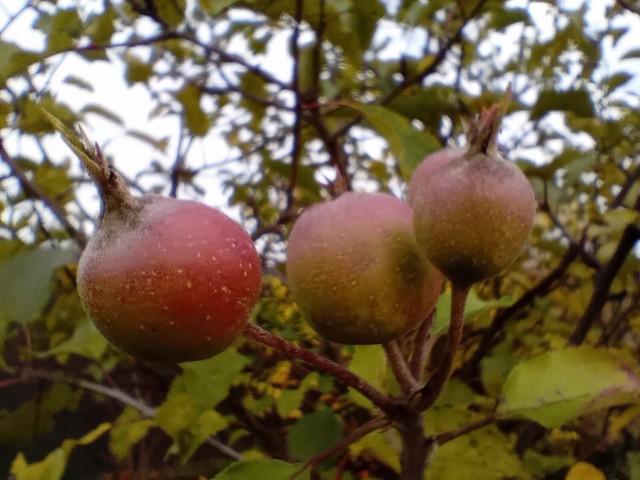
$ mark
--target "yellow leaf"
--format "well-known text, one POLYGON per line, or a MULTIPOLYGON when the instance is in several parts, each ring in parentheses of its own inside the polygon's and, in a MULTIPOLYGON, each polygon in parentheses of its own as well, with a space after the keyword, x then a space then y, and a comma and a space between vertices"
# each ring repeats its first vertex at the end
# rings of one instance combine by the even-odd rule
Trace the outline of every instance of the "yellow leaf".
POLYGON ((580 461, 573 465, 564 480, 606 480, 604 473, 589 463, 580 461))

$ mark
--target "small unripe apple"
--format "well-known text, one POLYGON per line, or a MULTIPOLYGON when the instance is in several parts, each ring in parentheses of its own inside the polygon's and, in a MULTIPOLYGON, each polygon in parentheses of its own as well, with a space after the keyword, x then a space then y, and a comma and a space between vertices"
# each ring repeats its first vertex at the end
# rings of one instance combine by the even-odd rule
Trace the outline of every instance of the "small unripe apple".
POLYGON ((208 358, 227 348, 244 328, 249 316, 259 297, 261 286, 261 268, 258 254, 250 237, 237 223, 220 211, 196 202, 151 195, 137 198, 130 195, 119 175, 103 165, 103 175, 92 173, 103 198, 103 211, 100 222, 79 261, 77 281, 80 298, 89 317, 108 340, 129 354, 153 361, 181 362, 208 358))
POLYGON ((327 339, 344 344, 375 344, 397 339, 420 323, 433 309, 442 288, 443 275, 421 256, 412 229, 412 212, 408 204, 387 194, 347 192, 334 200, 313 206, 306 210, 296 222, 289 238, 287 253, 287 274, 292 295, 312 327, 327 339))
POLYGON ((462 147, 448 147, 431 154, 424 158, 412 174, 408 189, 408 203, 412 205, 416 192, 425 181, 437 170, 450 162, 463 156, 466 152, 466 148, 462 147))
POLYGON ((506 160, 499 154, 496 143, 501 117, 497 104, 471 123, 468 135, 468 147, 457 151, 455 158, 439 153, 440 164, 433 168, 428 165, 418 167, 410 183, 411 206, 414 212, 414 229, 418 243, 426 258, 439 268, 458 287, 467 287, 474 283, 488 279, 505 269, 521 251, 529 235, 533 225, 536 203, 532 188, 524 174, 512 163, 506 160))

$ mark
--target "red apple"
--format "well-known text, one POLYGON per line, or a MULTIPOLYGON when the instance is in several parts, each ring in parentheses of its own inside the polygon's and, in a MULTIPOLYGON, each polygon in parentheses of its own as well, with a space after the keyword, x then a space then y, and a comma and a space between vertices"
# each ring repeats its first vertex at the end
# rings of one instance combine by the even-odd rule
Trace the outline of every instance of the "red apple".
POLYGON ((259 257, 249 235, 235 222, 221 212, 199 203, 151 195, 140 198, 128 197, 126 209, 108 208, 96 233, 91 239, 80 260, 78 271, 78 290, 87 314, 106 338, 126 352, 149 360, 178 362, 202 359, 212 356, 228 347, 243 329, 260 293, 261 273, 259 257))

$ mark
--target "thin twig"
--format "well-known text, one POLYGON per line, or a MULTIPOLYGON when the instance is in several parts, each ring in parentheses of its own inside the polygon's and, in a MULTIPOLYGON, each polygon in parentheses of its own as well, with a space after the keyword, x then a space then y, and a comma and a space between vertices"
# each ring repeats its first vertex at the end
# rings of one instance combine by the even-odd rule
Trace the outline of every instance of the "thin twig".
MULTIPOLYGON (((382 105, 386 105, 409 88, 420 83, 430 75, 436 72, 443 62, 451 49, 460 39, 465 28, 471 19, 477 15, 487 0, 480 0, 474 7, 472 11, 465 17, 456 31, 444 44, 433 58, 430 64, 412 77, 404 80, 394 89, 376 103, 382 105)), ((346 124, 335 133, 336 138, 343 136, 354 126, 361 122, 364 118, 363 114, 358 116, 346 124)))
POLYGON ((618 335, 627 333, 626 324, 634 313, 637 312, 640 305, 640 291, 637 291, 630 295, 626 305, 624 305, 622 301, 621 304, 617 311, 613 313, 611 322, 602 329, 599 339, 596 345, 599 346, 605 346, 618 335))
POLYGON ((339 441, 307 461, 301 470, 296 476, 309 468, 314 468, 322 462, 336 455, 361 438, 376 430, 384 428, 390 425, 390 421, 383 415, 381 415, 376 417, 355 429, 339 441))
POLYGON ((249 72, 257 75, 269 83, 279 86, 282 89, 290 89, 289 85, 256 66, 248 63, 244 57, 227 52, 216 46, 206 44, 198 40, 195 35, 191 35, 187 32, 165 31, 159 34, 145 38, 114 43, 98 44, 100 43, 92 43, 82 46, 75 46, 69 48, 63 52, 83 52, 98 51, 122 48, 133 48, 139 46, 149 46, 154 44, 172 40, 182 40, 202 48, 206 52, 209 57, 213 52, 222 62, 235 63, 239 65, 249 72))
POLYGON ((626 0, 617 0, 617 3, 624 8, 629 11, 638 15, 640 15, 640 6, 632 4, 630 1, 626 0))
POLYGON ((613 209, 621 206, 624 202, 627 195, 631 189, 636 183, 640 178, 640 165, 634 170, 629 174, 625 182, 621 186, 620 190, 611 202, 610 209, 613 209))
POLYGON ((525 307, 533 302, 538 297, 545 295, 565 274, 571 265, 579 255, 579 250, 575 247, 570 247, 565 253, 558 265, 535 285, 521 295, 516 302, 509 307, 498 311, 494 317, 491 324, 484 333, 477 348, 471 357, 464 365, 461 369, 461 376, 469 378, 472 372, 476 371, 481 361, 490 351, 496 336, 503 328, 506 322, 525 307))
POLYGON ((83 379, 70 376, 60 372, 52 372, 33 369, 29 368, 21 370, 22 377, 26 380, 37 378, 47 380, 53 383, 63 383, 77 387, 100 394, 117 401, 122 404, 133 408, 141 413, 144 418, 155 418, 155 409, 149 406, 143 402, 118 389, 83 379))
POLYGON ((394 340, 383 345, 389 364, 399 385, 401 390, 405 396, 409 397, 419 389, 419 385, 413 376, 406 361, 403 356, 398 342, 394 340))
POLYGON ((420 383, 422 378, 431 347, 433 343, 429 342, 430 336, 430 331, 435 318, 435 309, 419 326, 414 334, 411 356, 409 362, 409 368, 415 380, 420 383))
POLYGON ((625 229, 616 249, 609 261, 594 275, 594 292, 582 316, 579 320, 568 342, 571 345, 580 345, 585 339, 588 332, 599 315, 607 301, 611 286, 617 274, 629 253, 640 238, 640 224, 629 224, 625 229))
POLYGON ((260 343, 271 347, 291 358, 300 360, 319 370, 327 372, 364 395, 390 417, 394 417, 404 408, 401 404, 382 393, 369 383, 343 366, 325 357, 278 337, 254 324, 249 324, 242 334, 260 343))
POLYGON ((479 420, 464 425, 459 428, 449 431, 433 435, 427 438, 426 441, 430 443, 434 443, 437 445, 442 445, 459 437, 481 428, 482 428, 493 423, 497 420, 497 415, 493 414, 479 420))
POLYGON ((288 212, 293 208, 294 200, 294 194, 298 178, 298 169, 302 145, 301 130, 302 126, 303 104, 301 97, 300 86, 300 56, 299 47, 300 25, 302 21, 303 7, 303 0, 296 0, 295 5, 295 24, 291 40, 291 48, 293 64, 292 79, 292 88, 295 99, 295 113, 292 131, 291 170, 289 178, 289 183, 286 192, 286 204, 285 211, 288 212))
POLYGON ((185 139, 184 122, 184 117, 180 115, 180 126, 178 130, 178 144, 176 148, 176 152, 174 161, 170 171, 170 185, 169 196, 175 198, 179 187, 186 160, 186 154, 182 152, 183 144, 185 139))
POLYGON ((87 237, 68 220, 66 212, 45 192, 28 178, 5 149, 2 138, 0 138, 0 157, 8 166, 12 175, 18 179, 22 188, 27 195, 33 199, 40 200, 54 215, 72 239, 83 249, 87 242, 87 237))
MULTIPOLYGON (((94 382, 79 378, 69 376, 61 372, 51 372, 29 369, 22 370, 22 377, 26 380, 37 378, 47 380, 53 383, 63 383, 81 388, 85 390, 100 394, 112 399, 124 405, 132 407, 139 412, 143 417, 152 419, 156 417, 156 410, 142 401, 118 389, 94 382)), ((242 460, 245 456, 213 437, 209 437, 206 442, 210 445, 234 460, 242 460)))
POLYGON ((417 410, 423 410, 427 409, 433 405, 442 392, 452 372, 455 356, 461 341, 464 322, 464 310, 466 301, 469 291, 469 287, 452 286, 450 323, 447 338, 447 344, 445 353, 439 367, 426 385, 421 388, 418 395, 415 400, 417 406, 417 410))
POLYGON ((553 212, 547 199, 547 191, 546 184, 545 182, 544 196, 545 196, 544 200, 540 203, 540 210, 546 213, 554 224, 560 231, 563 237, 569 242, 570 246, 576 248, 581 258, 585 264, 595 269, 601 268, 601 264, 595 256, 585 250, 584 245, 586 239, 576 240, 570 233, 554 212, 553 212))

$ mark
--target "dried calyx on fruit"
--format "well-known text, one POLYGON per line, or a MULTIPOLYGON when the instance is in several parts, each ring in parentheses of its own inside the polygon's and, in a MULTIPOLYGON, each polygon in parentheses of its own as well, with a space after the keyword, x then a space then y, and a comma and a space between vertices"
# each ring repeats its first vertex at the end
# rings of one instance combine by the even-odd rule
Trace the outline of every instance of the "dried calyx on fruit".
POLYGON ((348 192, 334 200, 310 207, 298 219, 289 237, 287 261, 287 274, 293 297, 314 329, 327 339, 345 344, 369 344, 382 343, 398 338, 413 328, 432 311, 442 288, 443 275, 420 255, 412 229, 412 213, 408 204, 387 194, 358 193, 348 192))
POLYGON ((249 316, 259 297, 261 286, 261 268, 258 254, 250 237, 237 223, 221 212, 197 202, 152 195, 137 197, 131 195, 121 176, 109 166, 98 148, 91 147, 85 136, 82 142, 56 120, 51 120, 83 163, 99 190, 102 203, 102 211, 97 228, 83 252, 78 265, 77 285, 82 304, 90 318, 105 337, 115 345, 131 355, 154 361, 182 362, 208 358, 227 348, 244 328, 249 316))
POLYGON ((445 149, 426 158, 416 170, 410 183, 409 199, 414 212, 414 229, 418 243, 425 256, 435 265, 458 287, 467 287, 474 283, 488 279, 505 269, 516 257, 522 249, 531 231, 534 219, 536 203, 532 188, 524 174, 512 163, 504 159, 498 152, 496 139, 503 114, 501 106, 496 104, 471 121, 467 134, 468 146, 463 149, 445 149))

